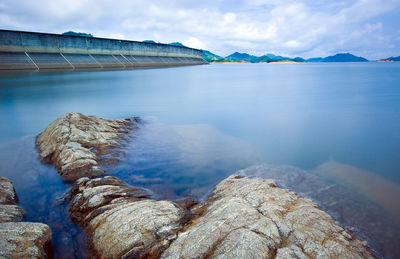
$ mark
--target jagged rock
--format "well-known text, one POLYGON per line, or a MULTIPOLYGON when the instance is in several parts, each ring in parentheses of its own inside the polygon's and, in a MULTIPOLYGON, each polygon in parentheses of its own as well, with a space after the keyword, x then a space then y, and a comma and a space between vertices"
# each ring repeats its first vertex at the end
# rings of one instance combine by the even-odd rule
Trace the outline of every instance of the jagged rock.
POLYGON ((83 178, 76 181, 71 192, 73 196, 69 210, 72 219, 83 227, 86 233, 88 246, 92 258, 135 258, 143 256, 156 256, 163 251, 188 219, 187 211, 176 203, 169 201, 150 200, 151 193, 146 189, 129 186, 117 178, 109 176, 95 179, 83 178))
POLYGON ((204 206, 197 208, 199 215, 193 219, 163 253, 161 258, 296 258, 373 258, 366 242, 361 241, 353 236, 310 200, 303 198, 288 190, 280 188, 271 180, 262 180, 233 175, 219 183, 204 206))
POLYGON ((50 246, 51 232, 50 227, 42 223, 20 222, 0 223, 0 257, 3 258, 48 258, 45 247, 50 246))
POLYGON ((101 162, 108 163, 112 163, 116 161, 121 152, 111 152, 115 149, 120 146, 121 139, 125 138, 127 133, 134 125, 135 121, 130 119, 118 120, 104 119, 93 116, 88 116, 78 113, 68 113, 55 120, 37 137, 36 144, 39 150, 40 156, 43 160, 54 164, 62 178, 67 181, 73 181, 85 176, 95 177, 105 173, 101 166, 101 162))
POLYGON ((51 247, 51 231, 48 225, 39 223, 21 222, 26 215, 25 211, 21 206, 16 205, 18 200, 13 184, 8 178, 0 177, 0 254, 0 258, 49 258, 45 248, 51 247))

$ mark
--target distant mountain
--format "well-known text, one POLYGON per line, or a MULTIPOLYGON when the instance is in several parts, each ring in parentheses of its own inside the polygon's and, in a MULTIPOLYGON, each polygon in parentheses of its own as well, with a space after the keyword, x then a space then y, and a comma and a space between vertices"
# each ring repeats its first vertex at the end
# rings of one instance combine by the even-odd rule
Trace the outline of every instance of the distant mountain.
POLYGON ((203 59, 204 59, 208 62, 226 62, 228 61, 224 58, 211 52, 206 50, 202 50, 203 54, 203 59))
POLYGON ((307 59, 306 62, 364 62, 368 61, 368 60, 362 57, 358 57, 349 53, 339 53, 332 56, 330 56, 323 58, 320 57, 307 59))
POLYGON ((396 61, 400 61, 400 56, 396 57, 391 57, 392 60, 396 61))
POLYGON ((260 62, 258 60, 259 58, 255 56, 250 55, 246 53, 242 53, 236 52, 224 58, 230 62, 250 62, 252 63, 256 62, 260 62))
POLYGON ((396 57, 390 57, 383 60, 391 60, 396 61, 400 61, 400 56, 396 57))
POLYGON ((320 57, 316 57, 314 58, 306 59, 306 62, 323 62, 321 61, 325 58, 320 57))
POLYGON ((157 43, 153 40, 144 40, 141 42, 148 43, 157 43))
POLYGON ((91 34, 79 32, 69 31, 62 33, 62 35, 73 36, 89 37, 93 37, 93 35, 91 34))
POLYGON ((186 46, 179 42, 174 42, 167 44, 169 45, 178 46, 185 47, 186 47, 186 46))

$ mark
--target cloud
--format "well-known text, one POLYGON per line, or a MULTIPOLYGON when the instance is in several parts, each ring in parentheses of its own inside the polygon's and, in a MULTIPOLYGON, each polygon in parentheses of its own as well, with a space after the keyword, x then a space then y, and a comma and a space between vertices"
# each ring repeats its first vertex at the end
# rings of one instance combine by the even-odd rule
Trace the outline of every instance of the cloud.
POLYGON ((235 51, 245 52, 260 55, 270 52, 283 55, 308 57, 333 54, 339 51, 352 52, 359 55, 363 54, 368 58, 376 58, 400 54, 400 43, 397 24, 400 0, 339 0, 334 2, 326 0, 309 1, 279 0, 204 1, 188 0, 153 1, 123 0, 116 3, 106 0, 39 0, 35 1, 25 0, 3 0, 0 6, 0 23, 4 29, 26 30, 59 33, 70 30, 88 32, 100 37, 113 37, 137 40, 146 40, 150 39, 160 42, 174 42, 179 41, 193 47, 209 49, 221 55, 227 55, 235 51))
POLYGON ((198 39, 194 37, 190 37, 189 39, 183 42, 184 45, 190 47, 200 49, 206 49, 206 48, 205 44, 198 39))

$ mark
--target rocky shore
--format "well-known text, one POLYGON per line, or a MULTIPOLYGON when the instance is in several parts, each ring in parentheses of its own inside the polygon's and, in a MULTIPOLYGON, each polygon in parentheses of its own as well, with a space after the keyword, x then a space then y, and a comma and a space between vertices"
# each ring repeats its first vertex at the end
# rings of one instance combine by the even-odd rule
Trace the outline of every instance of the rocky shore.
POLYGON ((36 143, 43 160, 54 164, 63 179, 75 182, 70 194, 71 199, 69 210, 71 219, 83 228, 86 234, 90 258, 97 258, 293 258, 318 258, 322 257, 335 258, 371 258, 375 256, 366 242, 359 239, 343 227, 313 202, 277 185, 273 180, 264 180, 236 175, 230 176, 216 186, 205 202, 198 204, 192 199, 178 201, 160 200, 148 189, 130 186, 118 178, 109 176, 95 178, 105 173, 101 166, 109 160, 116 162, 121 156, 121 147, 128 132, 135 128, 135 120, 107 120, 71 112, 59 118, 37 137, 36 143))
POLYGON ((92 177, 101 175, 105 173, 101 166, 103 164, 108 164, 118 162, 124 152, 120 149, 127 137, 127 133, 135 127, 135 121, 137 118, 121 120, 112 120, 104 119, 93 116, 88 116, 78 113, 68 113, 57 119, 48 126, 42 133, 37 136, 36 145, 39 150, 40 157, 46 162, 54 164, 63 180, 68 181, 75 181, 81 177, 88 176, 92 177))
POLYGON ((51 238, 52 234, 49 226, 41 223, 22 222, 26 214, 25 210, 22 207, 18 206, 18 198, 12 183, 8 178, 0 177, 0 258, 47 258, 51 257, 51 238))

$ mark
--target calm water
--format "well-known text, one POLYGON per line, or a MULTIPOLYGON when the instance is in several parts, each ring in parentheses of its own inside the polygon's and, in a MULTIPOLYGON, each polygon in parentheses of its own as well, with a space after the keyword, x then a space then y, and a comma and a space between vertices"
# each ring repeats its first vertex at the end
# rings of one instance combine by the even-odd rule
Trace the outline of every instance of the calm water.
MULTIPOLYGON (((35 136, 57 117, 71 111, 108 118, 144 117, 145 121, 128 149, 126 161, 108 171, 130 183, 150 187, 162 198, 177 198, 188 195, 200 198, 220 180, 237 170, 261 162, 276 165, 289 165, 297 167, 351 189, 383 208, 385 214, 400 220, 400 205, 397 197, 400 191, 400 63, 371 63, 299 64, 227 64, 126 71, 68 72, 0 73, 0 173, 11 178, 15 183, 22 205, 28 208, 28 220, 48 222, 52 226, 59 257, 69 247, 75 247, 74 256, 85 257, 85 248, 78 249, 83 241, 82 233, 68 221, 65 204, 60 204, 60 198, 70 184, 61 182, 54 169, 40 163, 33 145, 35 136), (69 223, 70 233, 59 223, 61 219, 69 223), (37 196, 28 195, 34 189, 37 196)), ((397 251, 383 252, 385 256, 398 255, 397 251)), ((393 240, 398 240, 398 233, 392 233, 393 240)))

